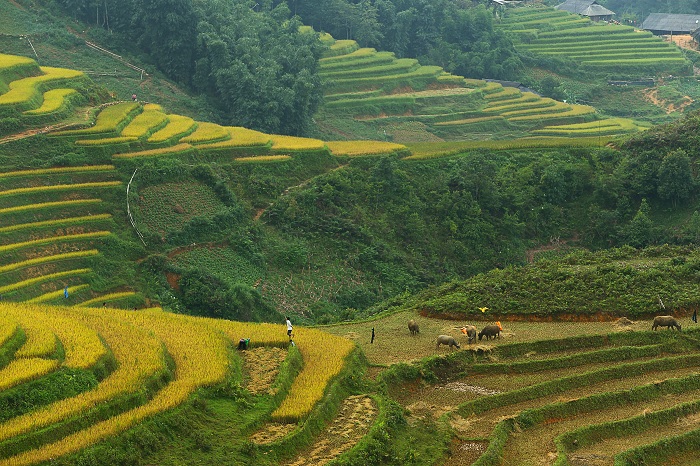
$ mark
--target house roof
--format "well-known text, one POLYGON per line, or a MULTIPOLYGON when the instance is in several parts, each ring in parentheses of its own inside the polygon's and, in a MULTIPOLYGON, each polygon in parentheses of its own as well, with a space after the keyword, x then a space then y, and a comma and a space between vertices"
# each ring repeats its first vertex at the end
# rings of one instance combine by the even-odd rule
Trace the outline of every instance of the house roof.
POLYGON ((566 0, 565 2, 558 5, 554 8, 561 10, 567 11, 585 16, 607 16, 614 15, 615 13, 599 4, 594 0, 566 0))
POLYGON ((652 13, 644 20, 641 27, 646 30, 659 31, 684 32, 690 32, 694 31, 700 27, 700 15, 681 14, 652 13))

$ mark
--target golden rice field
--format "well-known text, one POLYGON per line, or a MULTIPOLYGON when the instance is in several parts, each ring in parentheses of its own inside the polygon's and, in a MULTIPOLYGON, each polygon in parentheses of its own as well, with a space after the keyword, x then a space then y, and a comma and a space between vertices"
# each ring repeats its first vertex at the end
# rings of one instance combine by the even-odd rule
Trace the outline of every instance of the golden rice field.
MULTIPOLYGON (((173 408, 184 402, 198 389, 223 383, 233 377, 231 359, 240 357, 233 350, 240 337, 249 337, 255 346, 287 347, 289 343, 284 325, 246 323, 193 317, 169 313, 158 309, 134 311, 85 307, 56 307, 27 304, 0 303, 0 342, 6 341, 20 328, 27 334, 27 340, 17 352, 13 362, 0 371, 9 381, 0 385, 0 392, 10 386, 22 388, 22 384, 64 367, 89 369, 109 355, 115 359, 117 365, 94 389, 63 399, 0 423, 0 442, 53 426, 67 419, 89 414, 94 407, 145 388, 148 381, 166 373, 171 374, 151 396, 138 405, 49 442, 0 460, 0 465, 31 465, 74 452, 128 429, 146 418, 173 408), (60 360, 52 358, 57 340, 65 350, 65 357, 60 360), (168 367, 166 360, 170 358, 172 366, 168 367)), ((296 328, 294 339, 304 361, 303 369, 294 380, 288 394, 271 416, 274 420, 294 423, 305 417, 322 397, 328 383, 341 372, 346 358, 355 346, 351 341, 314 329, 296 328)))

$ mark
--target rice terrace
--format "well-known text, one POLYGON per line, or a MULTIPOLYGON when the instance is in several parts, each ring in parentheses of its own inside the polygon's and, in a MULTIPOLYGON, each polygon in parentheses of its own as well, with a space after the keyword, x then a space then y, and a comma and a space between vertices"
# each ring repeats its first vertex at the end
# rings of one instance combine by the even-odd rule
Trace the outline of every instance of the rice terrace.
MULTIPOLYGON (((241 1, 14 0, 0 4, 0 466, 199 465, 651 466, 700 464, 700 225, 697 52, 690 31, 682 49, 657 30, 643 30, 636 20, 647 8, 626 0, 582 1, 597 12, 619 7, 621 21, 568 11, 553 2, 366 1, 249 3, 241 1)), ((668 21, 690 14, 700 5, 689 0, 677 4, 668 21)))

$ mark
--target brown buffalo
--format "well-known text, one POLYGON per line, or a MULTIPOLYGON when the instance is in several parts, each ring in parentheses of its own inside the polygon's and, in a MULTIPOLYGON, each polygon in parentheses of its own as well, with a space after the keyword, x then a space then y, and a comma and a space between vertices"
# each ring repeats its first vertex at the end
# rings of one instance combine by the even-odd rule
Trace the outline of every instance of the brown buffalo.
POLYGON ((659 327, 667 327, 667 329, 675 328, 679 331, 681 331, 681 326, 673 316, 667 315, 662 316, 656 316, 653 321, 652 330, 656 330, 659 327))

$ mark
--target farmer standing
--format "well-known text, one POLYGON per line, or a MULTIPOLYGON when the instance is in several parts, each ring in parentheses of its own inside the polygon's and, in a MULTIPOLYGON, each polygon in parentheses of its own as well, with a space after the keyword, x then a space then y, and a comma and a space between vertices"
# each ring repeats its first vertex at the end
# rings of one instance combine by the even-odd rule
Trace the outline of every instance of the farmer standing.
POLYGON ((286 317, 287 333, 290 340, 290 341, 292 340, 292 336, 293 328, 292 324, 289 318, 290 317, 286 317))

